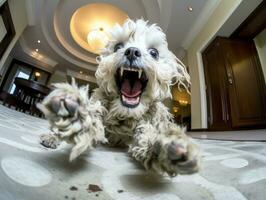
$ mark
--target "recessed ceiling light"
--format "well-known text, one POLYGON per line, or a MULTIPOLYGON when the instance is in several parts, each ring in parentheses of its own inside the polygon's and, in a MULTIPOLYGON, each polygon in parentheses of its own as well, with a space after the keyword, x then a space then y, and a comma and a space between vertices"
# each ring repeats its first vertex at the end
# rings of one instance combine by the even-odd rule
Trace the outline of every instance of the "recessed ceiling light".
POLYGON ((80 71, 80 74, 83 74, 83 71, 80 71))
POLYGON ((35 49, 36 52, 40 51, 38 50, 40 49, 35 49))
POLYGON ((40 43, 42 41, 39 40, 36 42, 40 43))
POLYGON ((192 6, 188 6, 187 9, 189 12, 192 12, 193 10, 192 6))

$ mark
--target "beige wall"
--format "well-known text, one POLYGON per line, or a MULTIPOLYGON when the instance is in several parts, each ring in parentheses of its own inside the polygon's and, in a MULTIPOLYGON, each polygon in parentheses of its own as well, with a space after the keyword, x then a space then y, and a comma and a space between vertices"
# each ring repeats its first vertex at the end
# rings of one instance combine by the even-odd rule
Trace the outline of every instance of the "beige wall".
POLYGON ((66 73, 59 71, 55 71, 51 76, 50 81, 49 79, 48 85, 50 85, 54 83, 66 82, 67 80, 66 73))
POLYGON ((266 82, 266 29, 263 30, 265 31, 263 31, 254 39, 256 46, 259 56, 263 72, 264 76, 265 84, 266 82))
MULTIPOLYGON (((10 0, 8 1, 12 19, 14 24, 16 34, 0 61, 0 73, 2 76, 5 70, 8 66, 5 63, 8 58, 9 55, 16 42, 20 36, 27 25, 28 24, 27 19, 25 3, 25 0, 10 0)), ((0 2, 4 2, 3 0, 0 2)))
POLYGON ((207 112, 206 101, 205 84, 201 53, 208 44, 215 36, 218 31, 225 22, 241 2, 243 0, 222 0, 207 22, 202 28, 202 29, 197 36, 193 41, 189 47, 187 51, 188 57, 188 64, 191 77, 192 86, 191 89, 191 102, 192 124, 192 128, 196 129, 197 128, 207 128, 207 112))

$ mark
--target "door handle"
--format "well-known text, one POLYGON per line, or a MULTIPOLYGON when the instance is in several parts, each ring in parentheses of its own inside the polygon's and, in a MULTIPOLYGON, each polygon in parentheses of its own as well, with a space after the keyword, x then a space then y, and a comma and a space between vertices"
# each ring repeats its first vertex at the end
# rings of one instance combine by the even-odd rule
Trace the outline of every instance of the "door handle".
POLYGON ((231 84, 233 84, 233 80, 232 77, 230 77, 228 78, 229 84, 233 85, 231 84))
POLYGON ((227 73, 228 77, 228 81, 231 86, 233 83, 233 78, 231 73, 229 72, 227 73))

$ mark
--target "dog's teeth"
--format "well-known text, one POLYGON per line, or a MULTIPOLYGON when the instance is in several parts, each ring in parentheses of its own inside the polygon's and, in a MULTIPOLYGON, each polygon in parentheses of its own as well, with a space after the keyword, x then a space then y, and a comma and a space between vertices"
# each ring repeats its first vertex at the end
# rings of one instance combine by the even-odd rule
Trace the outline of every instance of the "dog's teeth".
POLYGON ((122 67, 121 66, 120 73, 121 78, 123 75, 124 68, 122 67))
POLYGON ((140 70, 142 69, 138 70, 138 78, 140 79, 142 74, 142 70, 140 70))

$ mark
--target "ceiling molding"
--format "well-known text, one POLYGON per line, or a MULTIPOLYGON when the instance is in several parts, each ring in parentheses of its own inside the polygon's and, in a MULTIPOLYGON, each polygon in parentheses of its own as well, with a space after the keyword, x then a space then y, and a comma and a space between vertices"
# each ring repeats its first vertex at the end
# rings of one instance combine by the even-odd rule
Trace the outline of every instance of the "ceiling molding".
MULTIPOLYGON (((52 49, 60 56, 66 60, 70 63, 79 67, 93 71, 96 71, 96 67, 92 66, 76 60, 72 58, 59 48, 55 42, 53 40, 50 35, 48 31, 47 23, 46 11, 47 9, 53 12, 54 10, 49 9, 47 5, 43 1, 43 7, 41 15, 41 29, 44 36, 47 42, 52 49)), ((57 6, 57 1, 52 1, 53 4, 54 2, 57 6)), ((50 0, 49 2, 51 2, 50 0)))
MULTIPOLYGON (((67 68, 72 69, 91 71, 93 75, 97 69, 97 65, 95 55, 87 52, 78 46, 72 37, 69 28, 69 21, 73 13, 79 8, 90 3, 96 3, 98 0, 77 0, 73 1, 63 0, 25 0, 26 7, 30 25, 36 24, 30 27, 29 31, 24 33, 27 40, 28 47, 34 50, 37 46, 36 42, 40 39, 41 43, 39 46, 45 54, 59 63, 57 67, 62 70, 67 68), (35 3, 32 6, 30 2, 35 3), (32 18, 32 14, 34 14, 34 19, 32 18)), ((123 10, 133 19, 139 18, 141 16, 146 17, 145 9, 142 2, 138 0, 127 1, 121 0, 103 0, 100 2, 111 4, 123 10)), ((157 16, 159 11, 159 6, 157 2, 159 0, 146 0, 150 1, 149 5, 155 8, 155 12, 151 12, 152 16, 159 20, 157 16), (155 2, 155 6, 150 3, 155 2)))
POLYGON ((25 3, 27 14, 26 12, 27 16, 28 24, 29 26, 33 26, 36 25, 35 7, 35 5, 36 1, 34 0, 26 0, 25 3))
MULTIPOLYGON (((93 75, 97 68, 97 64, 95 59, 95 55, 88 53, 84 49, 80 48, 72 38, 69 28, 69 21, 73 13, 79 8, 90 3, 94 3, 98 0, 77 0, 73 1, 65 0, 25 0, 29 5, 27 7, 29 21, 30 25, 35 23, 35 26, 31 26, 25 34, 25 39, 27 39, 28 48, 35 49, 38 44, 36 44, 37 40, 41 41, 40 47, 45 54, 58 62, 57 69, 65 70, 66 69, 91 71, 93 75), (32 19, 32 12, 34 15, 35 19, 32 19), (34 5, 30 5, 30 2, 34 2, 34 5)), ((120 0, 102 0, 101 3, 108 3, 119 8, 127 13, 130 18, 135 19, 142 17, 148 20, 152 23, 157 23, 163 30, 166 34, 169 43, 169 49, 177 53, 177 56, 181 58, 184 56, 184 47, 181 47, 181 44, 187 36, 188 30, 192 30, 193 33, 189 40, 192 42, 195 36, 202 26, 192 29, 199 15, 203 9, 209 11, 204 7, 223 0, 207 0, 195 1, 195 11, 193 16, 187 13, 186 8, 187 0, 132 0, 128 1, 120 0), (182 27, 182 29, 175 28, 177 27, 182 27)))
POLYGON ((58 70, 57 70, 53 73, 56 75, 62 76, 66 76, 66 73, 62 71, 58 70))
POLYGON ((84 74, 79 74, 81 73, 71 70, 67 70, 66 74, 69 76, 79 79, 90 82, 97 83, 95 76, 88 75, 84 74))
POLYGON ((47 67, 49 66, 44 66, 45 64, 35 59, 31 59, 33 58, 31 57, 27 54, 23 54, 22 56, 20 55, 16 55, 15 54, 14 59, 16 59, 25 63, 27 63, 35 67, 44 71, 46 71, 52 74, 54 71, 54 69, 52 68, 47 67))
MULTIPOLYGON (((73 49, 73 45, 69 44, 70 39, 65 38, 66 32, 68 32, 71 38, 70 30, 68 26, 67 30, 62 30, 60 26, 60 23, 64 23, 63 22, 59 20, 64 20, 67 18, 71 19, 72 15, 68 15, 63 19, 62 17, 58 16, 59 11, 61 10, 60 3, 55 10, 54 12, 53 23, 53 27, 57 38, 61 44, 68 52, 72 54, 76 57, 86 62, 92 63, 93 64, 97 64, 96 60, 96 56, 93 54, 92 53, 89 57, 90 53, 86 52, 86 54, 74 48, 73 49), (64 36, 63 34, 64 32, 64 36)), ((74 40, 73 41, 74 43, 74 40)))
MULTIPOLYGON (((255 8, 261 9, 257 6, 262 6, 262 1, 266 6, 265 0, 258 0, 246 1, 242 0, 238 7, 237 7, 231 15, 222 26, 218 33, 220 35, 218 36, 232 37, 231 34, 242 25, 248 21, 244 22, 248 17, 249 15, 253 15, 250 13, 255 12, 255 8)), ((262 12, 263 8, 261 13, 262 14, 256 13, 259 14, 258 19, 254 19, 254 24, 257 24, 254 26, 257 26, 259 30, 256 31, 254 28, 254 32, 253 37, 258 33, 264 28, 265 28, 265 24, 263 24, 263 20, 265 23, 265 12, 262 12)), ((236 38, 246 39, 248 39, 240 36, 240 35, 236 38)), ((248 30, 249 28, 245 29, 248 30)))
POLYGON ((195 38, 202 29, 207 22, 210 17, 215 10, 221 2, 223 0, 208 0, 206 3, 206 5, 199 15, 197 19, 193 25, 192 26, 187 36, 183 41, 181 45, 184 49, 188 49, 191 44, 195 38))
POLYGON ((52 59, 43 55, 38 52, 36 52, 28 47, 26 41, 23 36, 22 34, 19 40, 19 43, 24 53, 33 58, 43 63, 44 63, 50 67, 55 67, 58 63, 52 59))

